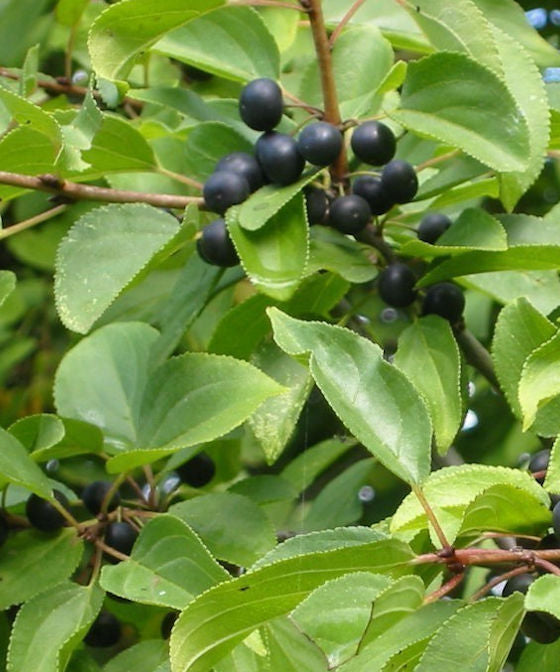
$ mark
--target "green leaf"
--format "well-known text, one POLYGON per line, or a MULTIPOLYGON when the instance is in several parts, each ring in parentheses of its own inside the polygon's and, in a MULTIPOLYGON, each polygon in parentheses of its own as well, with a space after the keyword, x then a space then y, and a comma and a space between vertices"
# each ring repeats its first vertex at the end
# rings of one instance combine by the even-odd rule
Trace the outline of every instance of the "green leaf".
POLYGON ((518 388, 524 363, 530 354, 554 335, 556 330, 553 324, 524 298, 520 297, 513 303, 508 305, 500 312, 495 329, 492 350, 492 356, 499 382, 515 415, 521 418, 521 409, 518 397, 518 388))
POLYGON ((12 293, 16 286, 16 278, 15 274, 11 271, 5 270, 0 270, 0 307, 8 297, 12 293))
POLYGON ((375 278, 378 272, 376 266, 371 259, 371 247, 360 243, 334 230, 320 226, 314 226, 311 230, 311 235, 309 257, 307 268, 307 273, 314 273, 320 270, 328 270, 339 275, 348 281, 354 283, 362 283, 367 282, 375 278))
POLYGON ((157 672, 159 666, 168 661, 168 645, 164 640, 158 639, 149 639, 140 642, 126 649, 115 656, 103 667, 103 672, 130 672, 131 669, 135 672, 157 672))
POLYGON ((0 484, 11 483, 21 486, 43 498, 52 498, 52 489, 49 480, 31 458, 22 444, 13 436, 5 430, 0 427, 0 484))
POLYGON ((291 616, 305 634, 313 640, 326 654, 330 668, 335 668, 355 653, 371 616, 372 605, 382 591, 391 584, 390 579, 384 575, 359 572, 355 572, 325 583, 310 594, 293 612, 291 616))
POLYGON ((4 88, 0 87, 0 105, 5 107, 15 121, 22 126, 28 126, 47 137, 56 154, 60 151, 62 144, 62 137, 61 130, 54 118, 37 105, 32 103, 26 99, 4 88))
POLYGON ((535 421, 539 410, 543 410, 549 405, 554 408, 549 434, 554 436, 560 433, 560 419, 557 414, 558 400, 560 393, 560 331, 534 350, 528 357, 523 365, 518 392, 520 407, 523 419, 523 427, 526 431, 535 421))
MULTIPOLYGON (((55 161, 55 152, 52 144, 46 136, 30 127, 24 126, 15 129, 4 135, 0 140, 0 161, 3 170, 28 175, 39 175, 51 172, 55 161)), ((25 188, 0 185, 0 199, 9 200, 25 192, 25 188)))
POLYGON ((261 77, 278 79, 280 60, 278 48, 275 41, 258 12, 249 7, 233 7, 229 6, 206 14, 167 34, 153 46, 153 50, 225 78, 245 82, 261 77), (207 48, 212 44, 212 49, 207 48))
POLYGON ((244 496, 229 492, 227 493, 213 493, 176 504, 170 508, 170 512, 188 524, 198 534, 214 556, 222 560, 242 566, 249 566, 276 545, 276 539, 272 525, 259 506, 244 496))
POLYGON ((205 672, 254 629, 272 619, 290 612, 316 588, 326 582, 354 571, 368 571, 396 576, 407 572, 407 564, 412 558, 412 553, 406 545, 396 540, 385 540, 377 542, 289 559, 247 573, 241 577, 211 589, 191 603, 176 622, 171 638, 171 660, 173 672, 205 672))
POLYGON ((418 240, 407 241, 401 248, 401 254, 412 256, 433 257, 458 255, 471 250, 507 250, 507 238, 506 233, 502 225, 498 220, 479 208, 466 208, 459 216, 448 230, 443 233, 434 245, 418 240))
POLYGON ((266 185, 253 194, 249 199, 239 206, 237 214, 237 219, 240 226, 247 231, 255 231, 261 228, 273 217, 278 213, 308 184, 316 178, 316 173, 312 173, 292 184, 284 187, 280 187, 273 185, 266 185))
POLYGON ((134 545, 130 559, 112 566, 106 564, 102 570, 100 582, 104 589, 119 596, 136 602, 167 607, 180 610, 186 607, 194 597, 216 584, 229 579, 229 575, 214 559, 195 533, 180 519, 172 515, 163 514, 151 520, 143 527, 137 540, 134 545))
POLYGON ((64 427, 64 436, 60 441, 53 445, 40 448, 36 448, 32 454, 33 459, 38 462, 45 462, 52 459, 64 459, 85 454, 97 454, 103 451, 103 436, 99 428, 91 424, 67 418, 62 419, 64 427))
POLYGON ((255 475, 238 481, 228 488, 228 492, 241 495, 250 499, 259 505, 288 500, 292 500, 296 499, 299 493, 288 481, 279 476, 265 474, 255 475))
POLYGON ((278 348, 274 343, 265 343, 253 353, 251 360, 252 364, 288 389, 285 393, 266 400, 249 418, 249 425, 262 448, 268 463, 273 464, 282 453, 292 435, 304 404, 311 390, 312 382, 308 369, 295 361, 278 348))
POLYGON ((26 449, 30 453, 37 451, 44 451, 58 444, 65 437, 65 429, 64 424, 61 419, 54 415, 48 414, 38 414, 24 417, 20 419, 11 425, 8 430, 26 449))
POLYGON ((181 226, 175 217, 157 208, 142 204, 111 204, 88 212, 77 221, 62 241, 58 249, 55 280, 55 296, 59 315, 66 327, 80 333, 86 333, 129 283, 143 270, 156 254, 164 249, 181 230, 181 226))
POLYGON ((256 231, 247 231, 239 225, 239 206, 234 206, 227 211, 226 220, 229 232, 239 255, 243 266, 252 282, 259 290, 277 300, 285 301, 291 298, 296 290, 304 274, 308 253, 308 228, 303 198, 300 194, 290 201, 262 227, 256 231))
POLYGON ((263 628, 268 651, 266 662, 271 670, 282 670, 282 672, 300 672, 304 670, 308 672, 327 672, 329 668, 325 657, 319 647, 294 625, 290 618, 275 619, 263 628))
POLYGON ((461 362, 459 350, 449 323, 445 320, 436 316, 427 316, 408 327, 400 336, 398 349, 393 363, 405 373, 408 378, 416 387, 424 399, 431 416, 436 443, 440 452, 445 452, 451 444, 462 423, 461 372, 461 362))
POLYGON ((88 4, 88 0, 59 0, 56 6, 56 18, 59 23, 66 26, 71 27, 78 23, 88 4))
POLYGON ((26 98, 32 94, 37 85, 37 78, 39 63, 39 44, 36 44, 29 48, 26 54, 21 73, 21 77, 19 85, 19 93, 22 97, 26 98))
POLYGON ((249 360, 253 353, 270 330, 270 323, 265 312, 272 300, 263 295, 256 294, 236 305, 223 315, 214 332, 208 346, 208 351, 213 353, 229 355, 241 359, 249 360), (236 334, 236 338, 232 339, 231 334, 236 334))
POLYGON ((525 119, 505 85, 493 72, 465 55, 457 53, 439 53, 409 64, 408 72, 401 99, 402 109, 391 112, 390 116, 406 128, 416 133, 445 143, 462 150, 495 170, 503 172, 526 169, 529 158, 528 127, 525 119))
POLYGON ((88 44, 92 66, 98 77, 113 80, 127 75, 136 59, 169 31, 179 27, 207 12, 211 11, 223 5, 224 0, 136 0, 130 0, 125 3, 112 5, 99 15, 90 29, 88 44))
POLYGON ((520 659, 516 667, 516 672, 534 672, 534 670, 539 670, 539 672, 556 672, 558 664, 558 657, 560 654, 560 640, 551 644, 545 645, 530 641, 524 649, 520 659))
POLYGON ((543 486, 546 490, 555 494, 560 494, 560 438, 557 438, 553 445, 549 461, 543 486))
POLYGON ((3 546, 0 558, 0 609, 4 610, 15 604, 20 604, 53 585, 60 583, 69 577, 79 564, 83 550, 83 542, 77 538, 75 529, 63 529, 54 536, 41 533, 34 530, 23 530, 10 537, 3 546))
POLYGON ((71 653, 85 635, 100 609, 105 593, 95 586, 80 586, 74 583, 66 582, 49 588, 24 604, 19 611, 14 624, 8 657, 8 672, 62 672, 66 667, 71 653))
POLYGON ((546 89, 540 72, 529 54, 512 35, 494 27, 494 36, 502 65, 506 83, 518 106, 525 117, 529 131, 530 158, 528 167, 523 172, 500 175, 501 186, 500 197, 508 211, 512 210, 520 198, 536 180, 542 170, 549 140, 549 110, 546 89))
POLYGON ((337 414, 354 435, 389 469, 409 484, 420 484, 430 473, 431 424, 424 404, 415 388, 399 370, 384 361, 380 347, 348 330, 323 323, 298 321, 271 307, 268 312, 272 323, 276 342, 290 355, 310 354, 310 370, 317 384, 337 414))

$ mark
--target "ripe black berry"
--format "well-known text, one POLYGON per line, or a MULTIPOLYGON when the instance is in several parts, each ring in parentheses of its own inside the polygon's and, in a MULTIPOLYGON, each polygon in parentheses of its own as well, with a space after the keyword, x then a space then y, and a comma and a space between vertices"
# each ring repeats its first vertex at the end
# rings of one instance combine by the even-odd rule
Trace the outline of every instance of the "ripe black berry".
POLYGON ((329 202, 326 192, 322 189, 314 187, 307 187, 304 191, 307 215, 308 221, 310 225, 321 224, 325 221, 327 214, 329 202))
POLYGON ((560 636, 560 621, 553 616, 543 611, 531 611, 526 614, 521 625, 521 631, 528 637, 541 644, 549 644, 556 641, 560 636))
POLYGON ((516 592, 527 593, 530 586, 536 579, 531 574, 524 573, 509 579, 506 583, 503 589, 502 594, 503 597, 507 597, 516 592))
POLYGON ((220 218, 205 226, 200 237, 197 242, 197 249, 199 254, 203 260, 210 264, 222 267, 227 267, 234 266, 239 263, 239 258, 230 237, 224 220, 220 218))
POLYGON ((385 303, 394 307, 406 307, 413 303, 416 298, 416 293, 414 289, 416 278, 410 267, 403 263, 398 262, 391 264, 380 273, 378 280, 378 288, 379 294, 385 303))
MULTIPOLYGON (((534 454, 531 459, 529 463, 528 468, 531 473, 535 473, 547 471, 551 453, 550 449, 542 449, 534 454)), ((536 479, 541 485, 544 481, 544 476, 540 476, 536 479)))
POLYGON ((395 154, 396 148, 396 140, 390 128, 380 122, 374 121, 370 121, 362 124, 355 129, 352 135, 351 142, 352 149, 357 157, 362 161, 369 164, 378 166, 386 164, 392 159, 395 154))
POLYGON ((390 210, 394 203, 389 200, 384 190, 380 179, 372 176, 360 176, 353 181, 352 189, 353 193, 362 197, 367 201, 373 215, 379 215, 384 214, 390 210))
POLYGON ((222 170, 212 174, 205 183, 203 189, 203 195, 205 203, 208 209, 214 212, 222 214, 231 206, 242 202, 247 199, 250 193, 249 185, 247 181, 242 175, 228 171, 222 170))
POLYGON ((172 629, 176 620, 177 620, 178 614, 175 612, 168 612, 164 618, 160 626, 162 638, 166 640, 170 637, 172 629))
POLYGON ((395 203, 405 203, 411 201, 417 193, 418 187, 418 181, 416 173, 413 166, 406 161, 398 160, 393 160, 384 167, 381 177, 381 182, 388 199, 392 200, 395 203))
POLYGON ((235 173, 246 179, 252 193, 264 185, 264 177, 257 161, 255 157, 245 152, 233 152, 223 157, 216 165, 215 172, 227 171, 235 173))
MULTIPOLYGON (((123 522, 113 522, 106 527, 104 540, 105 544, 126 555, 130 555, 131 550, 138 535, 136 531, 129 523, 123 522)), ((118 562, 117 558, 107 555, 107 559, 114 563, 118 562)))
POLYGON ((276 81, 266 78, 260 78, 252 81, 245 86, 241 93, 239 103, 239 110, 241 118, 250 128, 260 131, 269 131, 276 127, 281 119, 283 111, 283 101, 282 92, 276 81))
MULTIPOLYGON (((112 483, 107 481, 96 481, 87 485, 83 491, 82 496, 82 500, 85 507, 94 515, 96 515, 100 513, 104 499, 108 492, 112 488, 112 483)), ((114 492, 108 505, 107 511, 111 511, 118 507, 120 500, 119 492, 114 492)))
POLYGON ((90 646, 95 647, 110 647, 114 645, 119 641, 121 633, 121 627, 119 622, 113 614, 103 609, 93 623, 83 641, 90 646))
POLYGON ((426 293, 423 303, 423 315, 436 314, 448 320, 453 323, 458 321, 462 314, 465 306, 465 299, 463 293, 460 288, 451 283, 439 283, 429 288, 426 293))
MULTIPOLYGON (((48 500, 41 498, 33 493, 28 499, 26 503, 26 514, 32 526, 42 531, 49 532, 56 531, 65 525, 65 518, 48 500)), ((69 504, 68 500, 64 494, 58 490, 54 490, 53 495, 64 508, 69 508, 69 504)))
POLYGON ((271 183, 283 186, 291 184, 299 179, 303 170, 305 162, 297 147, 296 141, 289 135, 274 132, 261 135, 256 144, 256 153, 257 159, 265 175, 271 183))
POLYGON ((419 239, 430 244, 434 244, 437 240, 451 225, 451 220, 445 215, 441 213, 429 213, 423 217, 418 227, 417 234, 419 239))
POLYGON ((215 464, 211 457, 204 453, 199 453, 178 467, 177 470, 183 482, 193 487, 197 488, 202 487, 211 481, 215 473, 215 464))
POLYGON ((315 122, 306 126, 300 133, 297 143, 298 150, 303 157, 312 164, 318 166, 327 166, 333 163, 339 155, 342 148, 343 140, 341 132, 332 124, 325 122, 315 122))
POLYGON ((346 234, 356 234, 363 230, 371 218, 371 212, 368 203, 362 197, 353 194, 351 195, 341 196, 335 199, 331 202, 328 222, 334 228, 346 234))

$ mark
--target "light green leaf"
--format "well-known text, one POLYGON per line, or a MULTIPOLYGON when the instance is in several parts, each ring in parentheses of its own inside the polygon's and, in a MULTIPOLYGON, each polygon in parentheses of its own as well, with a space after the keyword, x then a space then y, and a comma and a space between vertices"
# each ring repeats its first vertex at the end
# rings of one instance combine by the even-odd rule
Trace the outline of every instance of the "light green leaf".
MULTIPOLYGON (((3 170, 28 175, 37 175, 46 174, 52 171, 55 160, 55 151, 53 145, 45 135, 28 126, 20 126, 4 135, 0 140, 0 162, 3 170)), ((11 199, 25 192, 24 188, 6 185, 0 185, 0 197, 4 201, 11 199)))
POLYGON ((32 454, 32 458, 37 462, 45 462, 52 459, 64 459, 85 454, 97 454, 103 451, 103 436, 99 428, 91 424, 68 418, 63 418, 62 421, 64 428, 64 435, 60 441, 53 445, 36 448, 32 454))
POLYGON ((59 0, 56 7, 56 20, 63 25, 70 27, 74 26, 80 19, 88 4, 88 0, 59 0))
POLYGON ((24 604, 19 611, 14 624, 8 657, 8 672, 62 672, 66 667, 71 654, 88 630, 102 604, 104 593, 96 586, 81 586, 74 583, 66 582, 49 588, 24 604))
POLYGON ((543 611, 550 614, 560 620, 560 604, 559 600, 560 594, 560 579, 557 575, 547 574, 539 578, 531 584, 525 598, 525 608, 529 611, 543 611))
POLYGON ((129 283, 143 270, 156 254, 170 244, 181 230, 181 225, 176 218, 160 209, 142 204, 109 204, 86 213, 74 224, 58 247, 55 280, 55 294, 58 313, 66 327, 80 333, 86 333, 129 283))
POLYGON ((29 97, 35 89, 37 85, 37 78, 39 63, 39 44, 36 44, 29 48, 26 54, 22 68, 19 86, 19 94, 25 98, 29 97))
POLYGON ((281 617, 263 627, 264 636, 268 649, 266 662, 269 670, 282 670, 282 672, 300 672, 304 670, 308 672, 328 672, 329 668, 326 657, 317 645, 305 634, 298 629, 290 619, 281 617))
POLYGON ((15 604, 19 604, 28 600, 52 585, 56 585, 69 577, 76 568, 81 558, 83 550, 83 542, 77 538, 75 530, 66 528, 54 536, 43 534, 34 530, 23 530, 10 537, 3 546, 0 558, 0 609, 4 610, 15 604))
POLYGON ((132 669, 135 672, 157 672, 160 666, 168 661, 168 645, 164 640, 158 639, 148 639, 135 644, 114 656, 103 668, 103 672, 130 672, 132 669))
POLYGON ((518 397, 518 388, 524 363, 530 354, 554 335, 556 330, 553 324, 524 298, 520 297, 513 303, 508 305, 500 312, 495 329, 492 350, 492 355, 498 379, 512 409, 517 417, 521 417, 521 409, 518 397))
POLYGON ((524 649, 520 659, 516 667, 516 672, 534 672, 534 670, 539 670, 539 672, 557 672, 558 662, 560 654, 560 639, 551 644, 545 645, 530 641, 524 649))
POLYGON ((250 499, 259 505, 296 499, 299 493, 288 481, 279 476, 268 474, 260 474, 237 481, 228 488, 228 492, 241 495, 250 499))
POLYGON ((52 490, 49 480, 31 458, 22 444, 14 436, 0 427, 0 484, 12 483, 23 487, 43 498, 51 498, 52 490))
POLYGON ((252 154, 253 146, 239 132, 226 123, 215 121, 210 121, 203 123, 197 124, 193 130, 189 133, 184 151, 188 173, 192 177, 204 180, 212 174, 218 161, 227 154, 236 151, 244 151, 252 154))
POLYGON ((402 370, 418 390, 424 399, 431 416, 436 443, 440 452, 446 452, 462 424, 461 372, 461 362, 459 350, 449 323, 445 320, 436 316, 428 316, 420 319, 405 330, 400 336, 398 349, 394 361, 395 365, 402 370))
POLYGON ((258 440, 269 464, 274 463, 282 453, 292 435, 304 404, 312 387, 312 381, 307 368, 298 363, 287 355, 273 343, 264 343, 254 353, 251 361, 253 365, 288 389, 285 393, 266 400, 249 418, 249 424, 255 436, 258 440))
POLYGON ((372 605, 382 591, 392 583, 386 575, 356 572, 325 583, 310 594, 293 612, 291 616, 305 634, 313 640, 326 654, 330 668, 336 667, 355 653, 371 616, 372 605))
POLYGON ((59 443, 65 437, 65 428, 61 419, 54 415, 48 414, 39 414, 23 417, 11 425, 8 430, 26 449, 30 453, 37 451, 44 451, 59 443))
POLYGON ((355 571, 368 571, 396 576, 407 572, 407 563, 412 559, 412 553, 406 545, 396 540, 386 540, 368 544, 292 558, 248 573, 237 579, 211 589, 191 603, 181 615, 174 628, 171 638, 171 664, 173 672, 205 672, 257 627, 276 617, 289 613, 313 590, 325 582, 355 571))
POLYGON ((90 30, 88 44, 92 65, 98 77, 113 80, 127 75, 136 59, 169 31, 179 27, 207 12, 211 11, 223 5, 225 0, 129 0, 123 4, 119 3, 107 8, 95 21, 90 30))
POLYGON ((378 270, 371 257, 371 247, 360 243, 330 228, 315 225, 311 230, 311 235, 309 257, 307 268, 307 273, 311 274, 321 270, 328 270, 339 275, 348 281, 354 283, 365 283, 376 277, 378 270))
POLYGON ((192 21, 186 25, 167 34, 153 46, 153 50, 225 78, 245 82, 261 77, 275 79, 279 78, 279 52, 275 41, 258 12, 249 7, 230 7, 218 9, 192 21), (207 48, 210 43, 213 49, 207 48))
POLYGON ((0 307, 8 297, 12 293, 16 286, 16 278, 15 274, 11 271, 7 270, 0 270, 0 307))
POLYGON ((134 545, 130 559, 115 565, 105 565, 102 571, 100 582, 102 587, 107 591, 136 602, 178 609, 184 609, 194 597, 216 584, 229 579, 229 575, 215 560, 196 534, 183 521, 172 515, 163 514, 151 520, 143 527, 137 540, 134 545))
POLYGON ((523 419, 523 427, 526 431, 535 421, 539 410, 544 410, 548 405, 553 405, 554 410, 553 414, 555 419, 550 418, 551 422, 548 434, 554 436, 560 433, 560 419, 557 414, 558 400, 560 393, 560 331, 534 350, 528 357, 523 366, 518 391, 520 407, 523 419))
POLYGON ((323 323, 298 321, 271 307, 268 313, 272 323, 276 342, 290 355, 310 354, 310 372, 329 403, 354 435, 389 469, 410 484, 419 484, 428 476, 430 469, 431 426, 427 411, 417 391, 403 374, 385 361, 378 346, 348 330, 323 323))
POLYGON ((529 159, 528 125, 525 119, 505 85, 493 72, 465 55, 457 53, 439 53, 409 64, 408 72, 401 99, 402 108, 389 113, 391 117, 406 128, 416 133, 445 143, 462 150, 495 170, 503 172, 526 169, 529 159))
POLYGON ((300 194, 290 201, 262 227, 256 231, 247 231, 239 225, 239 206, 234 206, 227 211, 226 220, 229 232, 245 269, 252 282, 259 290, 277 300, 285 301, 291 298, 296 290, 304 274, 308 255, 308 228, 303 198, 300 194))
POLYGON ((546 490, 555 494, 560 494, 560 438, 557 438, 553 445, 549 461, 543 486, 546 490))
POLYGON ((37 132, 42 134, 47 137, 56 154, 60 151, 62 144, 62 136, 60 127, 51 115, 46 112, 40 107, 32 103, 26 99, 4 88, 0 87, 0 104, 6 108, 15 121, 22 126, 30 126, 37 132))
POLYGON ((274 529, 261 508, 248 498, 238 494, 228 493, 212 493, 176 504, 170 508, 170 512, 188 524, 198 534, 214 556, 222 560, 243 566, 250 566, 259 558, 276 546, 274 529))

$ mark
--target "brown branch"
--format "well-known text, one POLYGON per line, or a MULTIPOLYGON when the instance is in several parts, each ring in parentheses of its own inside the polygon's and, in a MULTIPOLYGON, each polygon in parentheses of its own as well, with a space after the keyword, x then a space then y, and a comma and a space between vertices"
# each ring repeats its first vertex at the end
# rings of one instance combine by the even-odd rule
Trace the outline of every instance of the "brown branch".
POLYGON ((495 577, 488 582, 481 588, 471 596, 470 601, 473 602, 481 598, 494 587, 500 583, 516 576, 529 572, 531 568, 527 565, 523 565, 520 567, 515 568, 496 577, 495 577))
POLYGON ((426 514, 426 515, 434 530, 443 549, 451 551, 451 555, 454 556, 454 553, 439 522, 432 509, 423 492, 419 486, 412 486, 412 490, 419 501, 426 514))
POLYGON ((63 204, 48 210, 28 219, 20 222, 0 231, 0 240, 4 239, 34 226, 49 220, 64 212, 68 206, 63 204))
POLYGON ((465 549, 456 549, 452 558, 444 552, 431 553, 420 555, 412 560, 412 564, 448 564, 457 562, 463 565, 478 565, 485 566, 497 564, 517 564, 522 563, 533 567, 540 560, 560 562, 560 549, 536 550, 530 550, 519 548, 510 550, 494 549, 467 548, 465 549))
POLYGON ((426 168, 431 167, 445 161, 455 157, 460 154, 459 150, 454 150, 445 154, 434 157, 421 163, 416 166, 416 172, 420 172, 426 168))
POLYGON ((0 184, 3 184, 65 196, 73 200, 88 200, 112 203, 144 203, 163 208, 183 209, 190 204, 195 204, 202 208, 204 202, 203 198, 196 197, 165 194, 147 193, 114 189, 84 184, 80 184, 60 179, 52 175, 30 176, 2 171, 0 171, 0 184))
POLYGON ((331 35, 329 41, 329 45, 331 49, 338 38, 340 34, 344 28, 360 8, 364 4, 365 0, 355 0, 354 4, 350 8, 340 21, 335 29, 331 35))
POLYGON ((107 554, 112 556, 118 559, 118 560, 125 561, 129 560, 129 556, 109 546, 99 539, 95 539, 95 545, 107 554))
POLYGON ((560 569, 555 565, 549 561, 543 558, 536 557, 534 562, 535 566, 539 567, 550 573, 560 576, 560 569))
POLYGON ((460 584, 464 578, 465 575, 464 572, 460 572, 451 577, 449 580, 438 589, 428 595, 424 600, 424 604, 427 604, 436 601, 450 592, 460 584))

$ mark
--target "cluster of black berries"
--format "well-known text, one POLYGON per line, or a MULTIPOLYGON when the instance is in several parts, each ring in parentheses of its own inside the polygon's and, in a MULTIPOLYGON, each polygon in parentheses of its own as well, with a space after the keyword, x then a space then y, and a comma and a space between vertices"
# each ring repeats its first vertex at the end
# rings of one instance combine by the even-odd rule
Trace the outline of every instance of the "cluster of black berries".
MULTIPOLYGON (((393 262, 380 273, 378 280, 378 292, 384 302, 393 307, 402 308, 410 306, 417 298, 417 293, 415 289, 417 278, 414 272, 405 262, 393 262)), ((461 318, 465 305, 465 300, 462 290, 453 283, 442 282, 429 287, 424 296, 422 304, 422 315, 434 314, 438 315, 454 324, 461 318)), ((420 240, 433 244, 451 226, 451 220, 446 216, 440 213, 429 213, 422 220, 418 228, 417 235, 420 240)))
MULTIPOLYGON (((229 207, 241 203, 253 192, 266 183, 284 186, 294 183, 301 177, 306 161, 317 167, 327 167, 335 162, 343 149, 343 133, 335 125, 322 121, 315 121, 305 126, 297 138, 274 130, 281 120, 283 112, 282 89, 272 80, 264 78, 252 81, 242 90, 239 102, 240 117, 250 128, 263 132, 255 144, 255 156, 238 151, 222 158, 204 185, 203 194, 206 207, 222 216, 229 207)), ((362 176, 354 181, 351 194, 333 197, 323 189, 309 186, 305 191, 306 207, 309 224, 327 224, 346 234, 359 234, 374 215, 383 214, 396 204, 411 201, 417 192, 418 182, 414 168, 407 162, 393 159, 396 149, 396 139, 388 127, 378 121, 368 121, 354 129, 351 144, 355 155, 362 162, 375 166, 384 166, 380 176, 362 176)), ((204 229, 198 243, 199 254, 206 262, 221 266, 228 266, 238 264, 238 258, 227 232, 224 219, 217 219, 204 229)))

